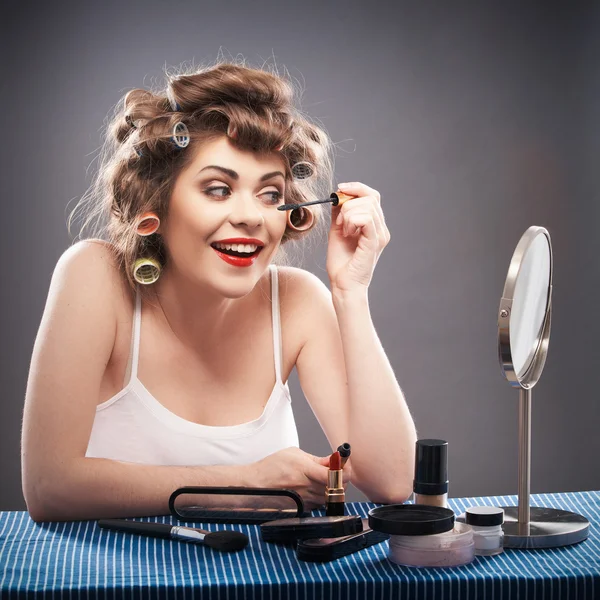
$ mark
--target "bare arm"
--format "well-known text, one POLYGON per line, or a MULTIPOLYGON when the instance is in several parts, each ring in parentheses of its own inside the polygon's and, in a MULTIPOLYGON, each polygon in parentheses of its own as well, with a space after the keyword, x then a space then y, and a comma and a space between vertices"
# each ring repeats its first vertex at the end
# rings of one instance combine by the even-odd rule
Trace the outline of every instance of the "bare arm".
POLYGON ((54 521, 161 515, 169 514, 168 499, 172 492, 183 486, 236 486, 247 485, 245 472, 252 466, 213 466, 207 467, 189 466, 160 466, 137 464, 97 458, 74 458, 62 462, 58 468, 54 467, 51 472, 56 479, 54 483, 41 478, 33 490, 26 494, 27 504, 30 515, 34 521, 54 521))
POLYGON ((400 387, 375 330, 370 314, 367 297, 335 297, 319 279, 310 273, 296 270, 294 278, 297 296, 303 298, 302 308, 307 337, 298 357, 296 365, 301 386, 333 448, 347 440, 352 446, 353 483, 373 501, 389 503, 403 502, 411 495, 414 464, 415 426, 400 387))
POLYGON ((100 384, 115 343, 117 316, 114 299, 123 290, 109 249, 102 243, 84 242, 69 248, 59 260, 53 275, 47 301, 33 351, 26 393, 22 435, 22 471, 23 493, 31 516, 35 521, 66 520, 168 514, 168 498, 176 488, 188 485, 251 486, 270 485, 279 465, 297 461, 297 466, 283 483, 309 499, 325 486, 314 481, 326 481, 326 468, 298 449, 289 450, 286 456, 272 458, 243 466, 153 466, 106 459, 85 457, 96 409, 100 384))
POLYGON ((373 498, 379 497, 388 502, 404 502, 412 492, 416 435, 415 425, 396 377, 375 330, 369 310, 367 297, 344 298, 333 295, 333 302, 340 330, 348 383, 349 427, 353 450, 362 460, 354 460, 354 471, 373 498))

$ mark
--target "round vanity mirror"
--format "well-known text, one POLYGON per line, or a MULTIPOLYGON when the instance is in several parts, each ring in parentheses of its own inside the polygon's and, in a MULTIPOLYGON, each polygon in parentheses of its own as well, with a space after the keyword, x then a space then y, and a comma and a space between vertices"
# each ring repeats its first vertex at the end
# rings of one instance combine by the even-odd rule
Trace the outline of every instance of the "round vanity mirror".
POLYGON ((505 507, 504 546, 516 548, 544 548, 568 545, 582 541, 588 536, 589 522, 583 516, 567 511, 541 507, 530 507, 531 419, 531 401, 532 389, 540 377, 546 360, 550 332, 553 266, 552 250, 549 232, 543 227, 532 226, 523 235, 517 245, 511 260, 500 304, 498 316, 498 347, 500 363, 505 376, 512 386, 519 389, 519 448, 518 507, 505 507))
POLYGON ((514 387, 532 388, 541 375, 546 358, 550 331, 552 279, 552 253, 549 234, 543 227, 530 227, 522 237, 513 254, 500 305, 498 325, 499 329, 499 346, 500 360, 505 376, 514 387))

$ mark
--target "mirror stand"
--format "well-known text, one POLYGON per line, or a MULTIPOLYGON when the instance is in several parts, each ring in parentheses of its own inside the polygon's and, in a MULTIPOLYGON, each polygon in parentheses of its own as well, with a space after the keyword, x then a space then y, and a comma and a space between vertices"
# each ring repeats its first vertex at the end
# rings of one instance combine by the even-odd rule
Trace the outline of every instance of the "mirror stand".
POLYGON ((518 478, 518 506, 504 507, 504 548, 549 548, 574 544, 587 539, 589 531, 589 520, 578 514, 558 509, 530 506, 531 426, 532 402, 532 389, 539 379, 544 366, 547 354, 551 323, 553 264, 550 235, 544 227, 531 226, 522 236, 513 254, 500 304, 498 323, 499 358, 504 375, 511 385, 519 389, 519 455, 518 478))
POLYGON ((589 527, 589 521, 579 514, 557 509, 530 506, 531 427, 531 388, 520 388, 519 393, 519 433, 518 506, 503 507, 505 515, 503 527, 504 535, 504 548, 549 548, 574 544, 587 539, 589 527))

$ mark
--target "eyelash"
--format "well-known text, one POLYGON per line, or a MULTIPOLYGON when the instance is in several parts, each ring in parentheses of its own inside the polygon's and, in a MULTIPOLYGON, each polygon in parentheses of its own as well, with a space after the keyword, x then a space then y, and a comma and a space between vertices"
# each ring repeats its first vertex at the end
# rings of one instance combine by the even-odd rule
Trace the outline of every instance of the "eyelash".
MULTIPOLYGON (((220 198, 224 198, 227 196, 223 195, 221 196, 209 193, 216 190, 227 190, 231 191, 231 188, 228 186, 213 186, 215 187, 210 187, 205 190, 208 196, 220 198)), ((269 192, 265 192, 265 194, 270 194, 274 195, 275 199, 270 204, 278 204, 283 196, 282 192, 276 191, 271 191, 269 192)))

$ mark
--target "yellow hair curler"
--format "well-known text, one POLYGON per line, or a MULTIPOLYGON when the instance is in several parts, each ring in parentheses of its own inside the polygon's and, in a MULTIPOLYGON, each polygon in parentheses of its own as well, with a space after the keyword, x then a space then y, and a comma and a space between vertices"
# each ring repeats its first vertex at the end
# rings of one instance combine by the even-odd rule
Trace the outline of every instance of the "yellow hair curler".
POLYGON ((141 284, 152 284, 158 280, 162 267, 158 261, 149 257, 140 258, 135 261, 133 268, 133 276, 136 281, 141 284))

